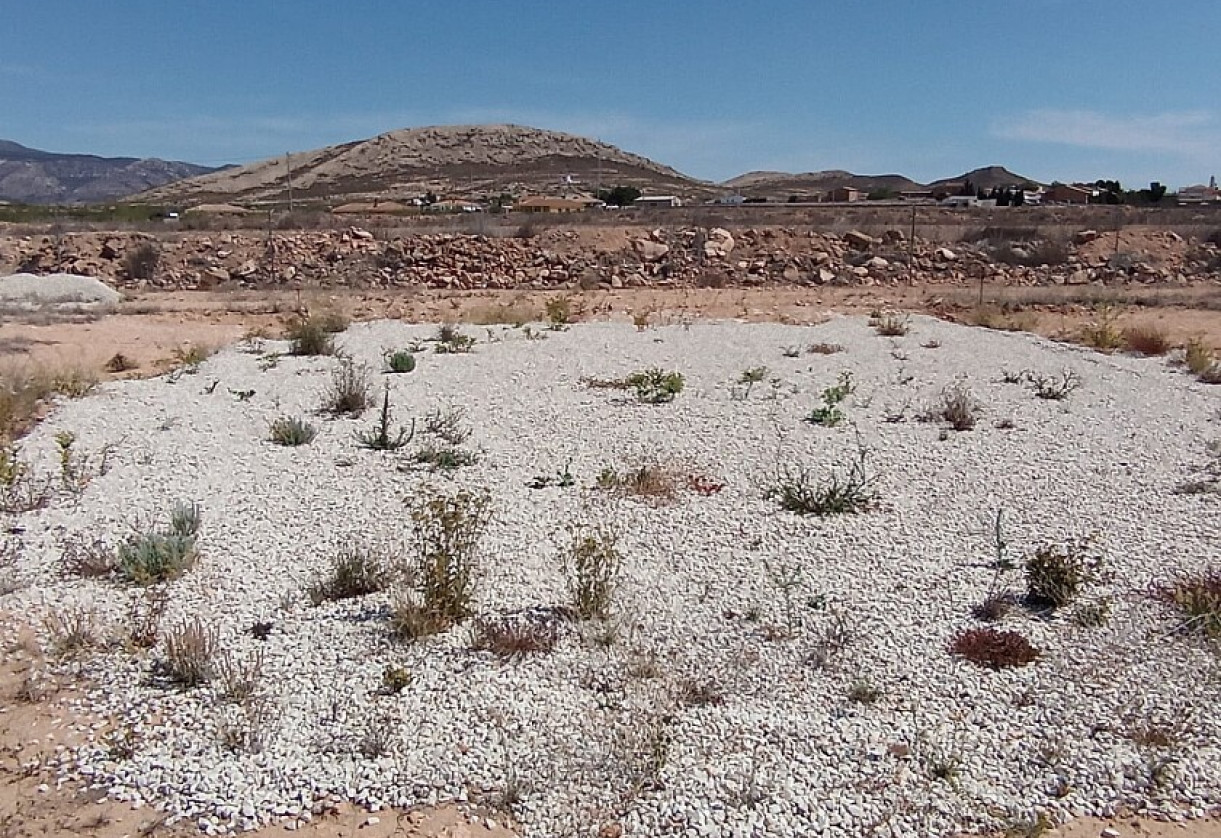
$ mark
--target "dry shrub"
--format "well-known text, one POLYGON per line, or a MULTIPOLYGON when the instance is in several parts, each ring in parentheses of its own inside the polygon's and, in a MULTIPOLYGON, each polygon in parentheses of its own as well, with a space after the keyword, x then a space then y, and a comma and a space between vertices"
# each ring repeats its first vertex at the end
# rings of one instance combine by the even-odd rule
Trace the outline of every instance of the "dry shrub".
POLYGON ((96 616, 92 612, 76 607, 65 607, 53 611, 44 618, 43 625, 49 637, 51 649, 57 656, 66 657, 73 656, 97 647, 100 642, 96 616))
POLYGON ((359 417, 372 403, 372 392, 369 371, 366 366, 358 364, 349 358, 343 358, 333 372, 331 380, 323 394, 322 411, 333 416, 347 415, 353 417, 359 417))
POLYGON ((1124 336, 1117 326, 1117 315, 1109 305, 1103 305, 1098 308, 1095 319, 1083 326, 1081 332, 1081 341, 1086 345, 1101 351, 1109 351, 1121 348, 1124 344, 1124 336))
POLYGON ((1165 330, 1158 326, 1149 324, 1127 327, 1123 332, 1124 344, 1128 350, 1147 356, 1160 356, 1166 354, 1171 348, 1170 340, 1165 330))
POLYGON ((135 280, 150 280, 154 278, 161 256, 160 249, 155 243, 146 241, 125 252, 121 261, 122 267, 129 278, 135 280))
POLYGON ((78 398, 88 394, 96 384, 96 378, 83 370, 69 367, 57 368, 33 367, 6 364, 0 367, 0 442, 15 439, 28 430, 37 421, 52 398, 57 395, 78 398))
POLYGON ((317 606, 325 602, 359 597, 385 590, 390 580, 390 562, 381 554, 368 548, 356 546, 342 549, 333 559, 327 574, 307 587, 307 594, 312 604, 317 606))
POLYGON ((992 628, 985 627, 965 630, 956 635, 950 645, 950 652, 980 666, 995 670, 1026 665, 1038 659, 1041 652, 1022 635, 1014 631, 1003 631, 992 628))
POLYGON ((1004 619, 1012 611, 1014 604, 1012 595, 1007 592, 992 592, 972 608, 972 614, 975 618, 985 622, 998 622, 1004 619))
POLYGON ((875 312, 870 319, 870 324, 880 336, 897 337, 906 335, 909 330, 909 316, 892 312, 875 312))
POLYGON ((218 633, 196 618, 167 632, 164 643, 165 653, 162 669, 165 675, 175 682, 185 687, 191 687, 205 684, 213 678, 219 642, 218 633))
POLYGON ((318 318, 312 317, 308 318, 302 317, 294 320, 286 327, 285 336, 290 343, 289 353, 296 356, 308 356, 331 355, 335 350, 332 334, 318 318))
POLYGON ((967 431, 975 427, 979 407, 977 402, 963 382, 958 382, 943 389, 937 401, 927 409, 921 418, 925 421, 943 421, 956 431, 967 431))
POLYGON ((471 628, 470 649, 478 651, 488 651, 505 660, 520 658, 532 654, 551 652, 558 641, 559 635, 557 623, 552 620, 531 620, 525 615, 509 615, 495 618, 487 617, 476 619, 471 628))
POLYGON ((1160 584, 1154 588, 1153 594, 1156 599, 1176 609, 1183 618, 1183 629, 1212 638, 1221 638, 1221 566, 1215 566, 1202 572, 1182 575, 1170 582, 1160 584))
POLYGON ((111 576, 117 571, 118 561, 115 550, 102 539, 87 540, 84 536, 72 535, 65 538, 61 545, 61 563, 66 573, 83 578, 99 578, 111 576))
POLYGON ((618 547, 618 533, 609 525, 602 523, 579 524, 570 525, 570 543, 562 560, 573 607, 581 619, 604 619, 609 615, 611 603, 618 584, 624 558, 618 547))
POLYGON ((810 344, 807 348, 807 353, 812 354, 818 354, 827 355, 839 353, 844 351, 844 346, 837 344, 822 342, 810 344))
POLYGON ((1210 346, 1202 338, 1196 337, 1188 341, 1185 348, 1184 362, 1190 372, 1194 375, 1201 376, 1210 370, 1214 364, 1214 354, 1210 346))
POLYGON ((685 482, 685 473, 671 464, 653 463, 646 463, 621 473, 610 467, 604 468, 597 477, 597 488, 627 496, 662 503, 673 501, 679 489, 685 482))
POLYGON ((1088 555, 1084 544, 1071 544, 1063 547, 1048 545, 1041 546, 1025 561, 1025 574, 1027 590, 1026 599, 1029 604, 1038 607, 1058 608, 1068 605, 1075 599, 1082 589, 1098 572, 1100 561, 1088 555))

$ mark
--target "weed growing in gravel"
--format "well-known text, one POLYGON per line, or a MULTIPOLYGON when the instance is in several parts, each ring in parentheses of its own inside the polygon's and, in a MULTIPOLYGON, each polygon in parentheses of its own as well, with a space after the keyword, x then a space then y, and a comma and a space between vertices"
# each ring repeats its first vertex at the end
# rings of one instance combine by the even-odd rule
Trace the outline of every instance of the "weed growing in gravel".
POLYGON ((821 342, 810 344, 806 349, 807 354, 816 354, 827 355, 839 353, 844 351, 844 347, 839 344, 821 342))
POLYGON ((384 358, 386 365, 387 371, 394 374, 410 373, 416 368, 416 360, 414 354, 406 350, 397 350, 385 353, 384 358))
POLYGON ((854 703, 867 705, 876 703, 882 697, 882 691, 872 683, 866 680, 860 680, 853 682, 848 693, 849 700, 854 703))
POLYGON ((164 585, 149 585, 142 588, 129 602, 126 615, 125 624, 128 642, 137 649, 151 649, 156 645, 160 637, 160 625, 169 600, 168 592, 164 585))
POLYGON ((813 468, 800 464, 784 463, 779 467, 773 486, 768 489, 765 497, 777 501, 784 510, 803 515, 826 516, 867 511, 877 501, 877 495, 873 487, 877 478, 869 475, 866 469, 867 452, 860 447, 856 456, 846 470, 834 470, 820 479, 813 468))
POLYGON ((676 685, 680 703, 687 707, 721 706, 725 699, 724 691, 716 681, 708 677, 697 678, 690 677, 681 679, 676 685))
POLYGON ((415 421, 413 420, 410 429, 401 426, 395 431, 393 425, 393 415, 390 400, 389 387, 385 387, 382 405, 377 423, 372 429, 356 432, 356 439, 361 446, 370 450, 385 451, 398 450, 411 442, 415 434, 415 421))
POLYGON ((684 388, 685 380, 681 372, 665 371, 660 368, 650 368, 645 370, 634 372, 625 379, 628 386, 634 388, 637 401, 649 404, 671 403, 684 388))
POLYGON ((434 472, 447 472, 471 465, 478 461, 478 454, 472 451, 441 443, 428 442, 415 451, 411 458, 412 462, 419 466, 425 467, 434 472))
POLYGON ((1041 374, 1031 371, 1025 372, 1026 380, 1038 398, 1049 400, 1063 400, 1082 384, 1080 377, 1075 371, 1065 368, 1058 376, 1041 374))
POLYGON ((804 577, 801 564, 796 562, 786 565, 773 565, 764 559, 763 564, 764 575, 768 582, 779 592, 783 605, 785 631, 784 636, 788 638, 794 637, 801 627, 802 621, 796 607, 796 595, 804 583, 804 577))
POLYGON ((1171 581, 1158 584, 1153 588, 1153 594, 1156 599, 1178 611, 1182 619, 1182 629, 1214 639, 1221 638, 1221 566, 1214 566, 1204 571, 1182 574, 1171 581))
POLYGON ((445 408, 436 408, 430 411, 424 418, 424 432, 438 438, 452 446, 462 445, 471 437, 471 429, 464 424, 465 412, 461 407, 450 406, 445 408))
POLYGON ((1211 348, 1202 338, 1194 337, 1187 342, 1184 352, 1184 362, 1189 372, 1197 376, 1203 375, 1213 367, 1215 361, 1214 354, 1211 348))
POLYGON ((331 381, 323 394, 322 411, 333 416, 346 415, 356 417, 362 414, 370 405, 372 400, 371 387, 368 368, 363 365, 359 365, 350 358, 344 357, 333 371, 331 381))
POLYGON ((43 626, 47 633, 51 650, 56 657, 72 657, 95 648, 100 644, 100 637, 95 614, 82 608, 70 607, 54 610, 43 619, 43 626))
POLYGON ((869 320, 870 324, 880 336, 897 337, 906 335, 909 330, 909 317, 893 312, 874 312, 869 320))
POLYGON ((109 445, 94 454, 81 454, 75 449, 76 435, 69 431, 60 431, 55 435, 55 439, 60 469, 60 485, 67 491, 73 494, 80 494, 95 477, 105 475, 109 470, 109 460, 112 449, 109 445))
POLYGON ((811 412, 806 418, 806 422, 827 427, 833 427, 841 423, 845 417, 839 406, 850 395, 855 391, 851 372, 845 371, 840 374, 837 384, 823 390, 821 397, 822 405, 811 412))
POLYGON ((128 278, 134 280, 153 280, 160 262, 161 254, 159 246, 154 242, 144 241, 125 252, 121 259, 121 265, 128 278))
POLYGON ((181 372, 188 374, 196 374, 204 361, 214 353, 214 349, 194 344, 188 344, 173 349, 172 356, 173 360, 181 372))
POLYGON ((285 337, 289 343, 289 354, 296 356, 317 356, 334 354, 335 350, 334 340, 330 331, 320 317, 298 317, 289 323, 285 331, 285 337))
POLYGON ((950 645, 950 652, 979 666, 995 670, 1026 665, 1038 659, 1041 652, 1019 633, 1014 631, 1003 631, 989 627, 965 629, 956 635, 950 645))
POLYGON ((820 605, 817 610, 826 612, 824 618, 811 636, 809 651, 806 656, 806 663, 818 669, 828 669, 835 659, 845 650, 852 641, 854 636, 848 621, 843 612, 837 609, 828 608, 824 605, 820 605))
POLYGON ((414 679, 410 671, 404 667, 399 666, 387 665, 383 670, 381 682, 382 691, 386 694, 391 695, 399 694, 411 684, 414 679))
POLYGON ((419 497, 411 499, 412 539, 415 555, 407 574, 412 590, 398 594, 392 606, 392 631, 404 640, 443 629, 466 618, 470 611, 479 564, 482 539, 492 519, 491 496, 485 491, 460 490, 452 495, 427 488, 419 497))
POLYGON ((660 503, 670 502, 675 499, 682 480, 682 474, 670 464, 654 463, 646 463, 623 472, 608 466, 603 468, 596 479, 596 488, 625 496, 660 503))
POLYGON ((748 400, 754 385, 766 379, 770 372, 767 366, 758 366, 743 370, 737 379, 735 388, 731 392, 731 396, 736 400, 743 401, 748 400))
POLYGON ((972 608, 972 616, 983 622, 1000 622, 1011 613, 1015 605, 1013 595, 1007 591, 998 591, 994 590, 972 608))
POLYGON ((1025 560, 1026 602, 1034 607, 1055 608, 1064 607, 1074 601, 1084 586, 1096 577, 1101 567, 1101 559, 1087 553, 1088 542, 1081 542, 1064 546, 1048 545, 1041 546, 1025 560))
POLYGON ((294 417, 280 417, 273 421, 270 427, 270 440, 275 444, 288 447, 294 447, 308 444, 316 438, 317 432, 315 428, 302 418, 294 417))
POLYGON ((502 617, 482 617, 475 620, 471 628, 470 649, 477 651, 487 651, 504 660, 513 660, 532 654, 552 652, 559 639, 558 625, 553 621, 537 621, 506 616, 502 617))
POLYGON ((938 400, 927 408, 921 419, 930 422, 944 421, 955 431, 966 431, 974 428, 978 419, 979 404, 963 382, 957 382, 944 388, 939 395, 938 400))
POLYGON ((560 469, 553 475, 537 475, 526 484, 531 489, 542 489, 550 487, 567 488, 576 485, 576 480, 571 471, 572 460, 568 459, 561 471, 560 469))
POLYGON ((262 650, 258 648, 249 657, 240 657, 231 650, 225 650, 216 656, 213 671, 220 697, 228 702, 245 703, 254 698, 263 677, 264 656, 262 650))
POLYGON ((1123 331, 1123 337, 1125 348, 1129 351, 1148 356, 1160 356, 1166 354, 1171 348, 1170 340, 1165 330, 1155 325, 1148 324, 1139 326, 1130 326, 1123 331))
POLYGON ((442 324, 438 329, 433 339, 435 343, 434 352, 438 354, 463 354, 470 353, 474 347, 475 341, 473 337, 463 334, 457 326, 452 324, 442 324))
POLYGON ((1110 618, 1111 608, 1111 600, 1105 596, 1092 602, 1077 604, 1070 615, 1071 623, 1080 628, 1097 628, 1106 625, 1110 618))
POLYGON ((318 606, 325 602, 359 597, 384 590, 390 583, 391 572, 390 563, 385 555, 366 547, 350 547, 343 547, 332 560, 327 574, 307 587, 307 595, 313 605, 318 606))
POLYGON ((168 678, 185 687, 195 687, 206 683, 214 677, 219 640, 216 630, 204 624, 198 617, 167 631, 164 641, 164 658, 161 669, 168 678))
POLYGON ((145 585, 176 579, 192 566, 197 556, 196 538, 202 517, 201 507, 191 503, 180 503, 171 510, 169 529, 138 533, 119 544, 117 552, 118 569, 127 580, 136 584, 145 585))
POLYGON ((51 500, 52 490, 50 481, 37 477, 31 467, 20 459, 15 448, 0 441, 0 512, 12 514, 20 514, 42 508, 51 500))
POLYGON ((87 540, 83 535, 68 535, 60 542, 61 565, 67 574, 82 578, 102 578, 111 576, 117 570, 117 557, 114 549, 102 539, 87 540))
POLYGON ((572 605, 579 617, 584 620, 598 619, 604 620, 608 617, 622 569, 623 557, 618 547, 618 533, 606 523, 578 523, 569 526, 569 544, 563 556, 563 566, 572 605))

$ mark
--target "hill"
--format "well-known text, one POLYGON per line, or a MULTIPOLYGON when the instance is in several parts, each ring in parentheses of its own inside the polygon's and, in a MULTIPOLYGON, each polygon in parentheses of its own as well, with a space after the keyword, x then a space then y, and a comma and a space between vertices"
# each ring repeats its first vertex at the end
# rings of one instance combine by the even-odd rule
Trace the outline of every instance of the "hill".
POLYGON ((237 201, 250 202, 287 200, 290 165, 293 194, 298 199, 404 198, 432 192, 440 196, 491 196, 503 193, 555 193, 594 190, 599 185, 631 185, 651 193, 672 193, 695 198, 713 194, 712 186, 641 156, 624 151, 612 145, 565 133, 512 125, 473 125, 465 126, 438 126, 394 131, 371 138, 267 160, 182 181, 145 192, 138 198, 164 202, 237 201))
POLYGON ((182 162, 124 157, 110 158, 84 154, 63 154, 33 149, 12 141, 0 140, 0 200, 33 204, 90 203, 109 201, 178 180, 214 171, 216 169, 182 162))
POLYGON ((805 173, 753 172, 738 176, 723 183, 723 187, 734 190, 747 197, 778 197, 782 199, 788 195, 801 195, 805 193, 826 192, 836 188, 849 187, 868 192, 885 189, 893 192, 922 188, 919 184, 899 174, 859 175, 841 169, 805 173))
POLYGON ((955 177, 938 180, 928 185, 933 189, 953 183, 961 183, 968 180, 978 188, 986 190, 1009 187, 1019 186, 1027 183, 1039 185, 1035 180, 1012 172, 1001 166, 994 165, 978 168, 955 177))

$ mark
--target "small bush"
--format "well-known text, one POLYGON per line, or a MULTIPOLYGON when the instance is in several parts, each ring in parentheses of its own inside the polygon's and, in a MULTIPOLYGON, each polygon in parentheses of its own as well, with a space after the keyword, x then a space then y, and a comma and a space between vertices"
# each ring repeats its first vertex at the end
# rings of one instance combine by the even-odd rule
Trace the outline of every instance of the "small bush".
POLYGON ((682 475, 669 465, 656 463, 646 463, 622 473, 610 467, 603 468, 596 480, 597 487, 605 491, 615 492, 622 495, 659 502, 665 502, 673 500, 677 494, 682 475))
POLYGON ((685 380, 681 372, 665 371, 660 368, 651 368, 633 373, 625 379, 628 386, 635 389, 637 401, 650 404, 656 404, 672 402, 676 396, 684 389, 685 380))
POLYGON ((1168 336, 1164 329, 1154 325, 1143 325, 1141 326, 1130 326, 1123 331, 1123 338, 1125 346, 1128 350, 1147 356, 1160 356, 1166 354, 1172 347, 1168 336))
POLYGON ((161 255, 159 247, 153 242, 143 242, 124 253, 121 263, 125 273, 131 280, 153 280, 160 262, 161 255))
POLYGON ((1156 586, 1153 591, 1155 598, 1178 611, 1183 621, 1182 629, 1211 638, 1221 638, 1221 567, 1215 566, 1205 571, 1181 575, 1172 581, 1156 586))
POLYGON ((416 360, 414 354, 406 350, 397 350, 384 354, 387 370, 391 373, 398 374, 409 373, 415 370, 416 364, 416 360))
POLYGON ((1197 337, 1189 340, 1185 348, 1184 361, 1187 368, 1193 375, 1201 376, 1214 366, 1214 354, 1211 348, 1203 339, 1197 337))
POLYGON ((492 515, 491 499, 488 493, 463 490, 450 494, 428 490, 411 501, 412 538, 415 556, 410 575, 417 598, 406 596, 397 599, 393 617, 395 633, 405 637, 421 636, 414 632, 417 628, 440 630, 464 619, 469 614, 480 560, 481 541, 490 523, 492 515))
POLYGON ((478 461, 479 455, 472 451, 448 444, 426 443, 416 450, 411 457, 411 461, 418 466, 425 467, 434 472, 448 472, 472 465, 478 461))
POLYGON ((567 328, 571 321, 572 316, 571 307, 571 300, 564 295, 546 300, 545 308, 550 330, 561 331, 567 328))
POLYGON ((100 642, 96 618, 93 613, 79 608, 56 609, 44 618, 43 625, 48 635, 52 651, 59 657, 71 657, 97 647, 100 642))
POLYGON ((104 364, 104 369, 108 372, 117 374, 138 368, 138 363, 132 359, 120 353, 116 353, 104 364))
POLYGON ((1025 561, 1025 574, 1027 590, 1026 599, 1032 606, 1058 608, 1070 604, 1097 572, 1100 561, 1088 556, 1084 544, 1071 544, 1063 547, 1044 545, 1025 561))
POLYGON ((1065 368, 1058 376, 1041 374, 1030 371, 1025 373, 1026 380, 1038 398, 1049 400, 1062 400, 1081 386, 1081 379, 1075 371, 1065 368))
POLYGON ((554 621, 537 621, 524 618, 519 619, 511 617, 485 618, 475 620, 471 629, 470 649, 477 651, 487 651, 505 660, 517 659, 532 654, 553 652, 559 638, 558 626, 554 621))
POLYGON ((617 532, 605 525, 578 525, 571 526, 569 545, 563 557, 563 565, 572 605, 580 619, 607 619, 624 560, 617 546, 617 532))
POLYGON ((926 421, 945 421, 954 431, 966 431, 975 428, 979 408, 978 403, 964 384, 960 382, 943 388, 937 402, 930 406, 921 418, 926 421))
POLYGON ((770 371, 765 365, 744 369, 736 381, 736 387, 730 394, 738 400, 748 400, 755 384, 761 382, 766 379, 770 371))
POLYGON ((345 547, 335 556, 326 575, 313 583, 307 589, 307 594, 312 604, 317 606, 325 602, 360 597, 387 589, 390 581, 390 566, 385 556, 367 548, 359 547, 345 547))
POLYGON ((120 544, 117 551, 117 563, 119 571, 129 581, 142 586, 176 579, 192 566, 197 557, 196 537, 201 521, 201 510, 196 504, 179 504, 171 512, 169 529, 136 534, 120 544))
POLYGON ((844 351, 844 347, 839 344, 822 342, 810 344, 806 350, 808 354, 816 354, 827 355, 839 353, 844 351))
POLYGON ((250 657, 242 658, 231 650, 226 650, 216 656, 213 668, 213 675, 217 683, 217 691, 222 699, 243 705, 255 697, 263 676, 264 656, 262 650, 256 650, 250 657))
POLYGON ((909 330, 909 317, 892 312, 875 312, 870 319, 870 324, 880 336, 898 337, 906 335, 909 330))
POLYGON ((867 705, 876 703, 881 697, 881 690, 868 681, 858 680, 853 683, 850 688, 848 694, 850 702, 867 705))
POLYGON ((355 417, 360 415, 370 406, 372 399, 368 368, 357 364, 351 358, 342 358, 333 372, 330 384, 323 394, 322 411, 333 416, 346 415, 355 417))
POLYGON ((318 356, 335 354, 334 339, 321 320, 315 317, 298 317, 289 323, 285 335, 289 343, 289 354, 296 356, 318 356))
POLYGON ((425 416, 423 429, 425 433, 437 437, 452 446, 462 445, 471 437, 471 429, 464 425, 465 411, 459 407, 435 408, 425 416))
POLYGON ((956 635, 950 645, 950 652, 979 666, 995 670, 1026 665, 1038 659, 1041 652, 1022 635, 1014 631, 1004 631, 988 627, 967 629, 956 635))
POLYGON ((396 432, 393 428, 393 416, 389 396, 389 387, 386 386, 377 424, 370 430, 356 433, 356 438, 361 446, 372 450, 385 451, 397 450, 405 446, 414 438, 415 430, 415 424, 413 419, 410 429, 400 426, 396 432))
POLYGON ((270 425, 270 438, 273 443, 283 446, 294 447, 308 444, 314 440, 317 434, 316 429, 303 419, 295 417, 279 417, 270 425))
POLYGON ((167 632, 164 640, 165 652, 163 671, 173 681, 185 687, 192 687, 204 684, 211 680, 215 673, 215 662, 218 650, 219 640, 217 632, 197 618, 167 632))
POLYGON ((807 422, 827 427, 833 427, 841 423, 845 417, 839 406, 855 389, 850 372, 845 371, 840 374, 837 385, 826 388, 822 393, 822 405, 812 411, 810 415, 805 418, 807 422))
POLYGON ((767 493, 767 497, 777 501, 784 510, 803 515, 825 516, 863 512, 873 506, 877 497, 873 487, 875 479, 866 473, 866 452, 862 448, 845 473, 835 469, 821 481, 807 466, 785 464, 780 468, 775 484, 767 493))
POLYGON ((311 315, 310 319, 317 324, 325 332, 329 334, 336 334, 344 332, 350 324, 349 318, 341 311, 327 309, 311 315))
POLYGON ((1096 318, 1082 328, 1081 339, 1084 344, 1101 351, 1108 352, 1124 346, 1124 335, 1118 328, 1116 324, 1116 314, 1110 306, 1105 305, 1098 308, 1096 318))
POLYGON ((437 354, 463 354, 471 352, 475 343, 475 339, 462 333, 457 326, 450 324, 444 324, 439 326, 436 334, 433 339, 435 343, 434 350, 437 354))

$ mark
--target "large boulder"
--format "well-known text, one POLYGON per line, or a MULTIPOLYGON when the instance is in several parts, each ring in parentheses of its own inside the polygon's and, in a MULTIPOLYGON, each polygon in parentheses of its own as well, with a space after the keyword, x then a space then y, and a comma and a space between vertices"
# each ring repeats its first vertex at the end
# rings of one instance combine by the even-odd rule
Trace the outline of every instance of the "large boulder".
POLYGON ((641 260, 647 262, 654 262, 663 258, 669 253, 670 249, 668 245, 651 239, 642 239, 634 239, 632 243, 633 248, 641 260))
POLYGON ((867 250, 875 244, 877 240, 873 237, 860 231, 853 230, 843 234, 842 238, 853 250, 867 250))

